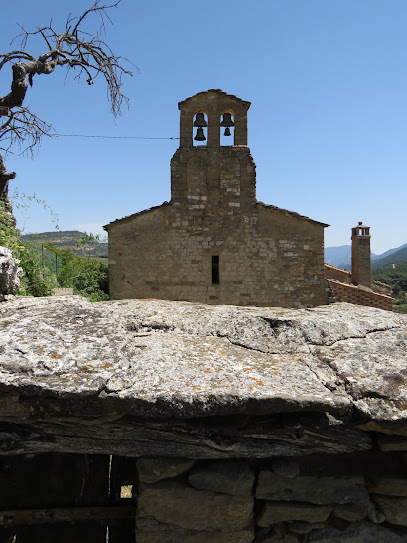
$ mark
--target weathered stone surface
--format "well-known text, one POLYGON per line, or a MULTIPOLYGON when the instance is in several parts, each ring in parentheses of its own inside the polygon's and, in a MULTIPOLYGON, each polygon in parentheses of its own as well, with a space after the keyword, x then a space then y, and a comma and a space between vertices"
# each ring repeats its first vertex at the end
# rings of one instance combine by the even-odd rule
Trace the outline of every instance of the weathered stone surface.
POLYGON ((397 478, 381 477, 377 476, 372 478, 367 486, 367 490, 371 493, 402 497, 403 496, 407 496, 407 479, 403 478, 397 478))
POLYGON ((153 485, 147 485, 143 487, 138 499, 137 520, 146 517, 151 517, 161 523, 177 526, 187 530, 204 531, 238 532, 249 529, 252 525, 253 505, 253 498, 249 496, 235 496, 194 489, 173 481, 162 481, 153 485))
POLYGON ((377 435, 377 443, 380 449, 385 452, 396 451, 407 451, 407 439, 399 436, 393 436, 377 435))
POLYGON ((247 463, 236 461, 219 461, 212 463, 203 465, 193 469, 188 475, 188 479, 191 485, 198 489, 203 489, 235 495, 252 495, 252 492, 255 479, 254 472, 247 463))
POLYGON ((300 473, 300 470, 297 462, 284 459, 279 459, 277 458, 272 461, 272 465, 273 471, 282 476, 290 478, 294 477, 300 473))
POLYGON ((157 532, 153 531, 136 530, 136 539, 137 543, 252 543, 254 535, 252 531, 244 531, 227 533, 211 532, 196 532, 186 531, 178 529, 173 530, 169 529, 157 532))
POLYGON ((352 503, 347 504, 334 504, 333 509, 333 513, 335 517, 345 520, 349 522, 356 522, 361 520, 367 516, 368 510, 368 506, 366 503, 362 504, 352 503))
POLYGON ((256 499, 297 501, 317 504, 346 503, 355 503, 362 504, 368 502, 368 495, 364 487, 363 477, 324 477, 300 476, 290 479, 279 475, 267 469, 262 469, 259 474, 258 485, 256 491, 256 499))
POLYGON ((272 526, 271 531, 268 527, 266 534, 262 534, 262 529, 258 530, 259 536, 259 541, 262 543, 299 543, 299 536, 290 532, 289 531, 286 523, 280 523, 272 526))
POLYGON ((387 521, 393 524, 399 525, 407 527, 407 498, 401 497, 401 498, 382 496, 374 496, 372 499, 385 516, 387 521))
POLYGON ((177 526, 161 523, 151 517, 146 517, 137 520, 136 539, 137 543, 232 543, 253 543, 254 533, 253 529, 227 532, 228 531, 221 532, 188 530, 177 526))
POLYGON ((287 456, 315 452, 341 453, 371 448, 371 440, 364 430, 353 429, 353 424, 386 424, 386 432, 407 432, 406 415, 405 358, 407 317, 371 308, 339 304, 306 310, 201 305, 181 302, 130 300, 92 304, 78 297, 16 299, 0 305, 0 418, 1 422, 0 448, 3 453, 53 451, 111 453, 132 456, 187 456, 197 458, 287 456))
POLYGON ((265 501, 264 509, 258 520, 258 525, 265 527, 279 522, 292 521, 303 521, 311 523, 325 521, 330 515, 332 508, 331 506, 321 506, 297 503, 275 502, 265 501))
POLYGON ((14 294, 19 290, 20 283, 23 273, 23 269, 19 265, 20 261, 14 258, 11 251, 4 247, 0 246, 0 302, 3 296, 14 294))
POLYGON ((139 481, 147 483, 153 483, 168 478, 172 478, 187 472, 194 465, 194 461, 178 458, 158 458, 139 458, 137 461, 137 468, 139 476, 139 481))
POLYGON ((309 535, 308 543, 405 543, 407 540, 407 536, 403 535, 399 535, 388 528, 383 526, 373 524, 366 521, 362 521, 349 526, 343 530, 335 528, 327 528, 322 530, 312 531, 309 535))
POLYGON ((310 523, 303 521, 292 521, 294 522, 289 522, 288 525, 290 531, 299 534, 309 534, 311 531, 325 528, 325 525, 320 523, 310 523))

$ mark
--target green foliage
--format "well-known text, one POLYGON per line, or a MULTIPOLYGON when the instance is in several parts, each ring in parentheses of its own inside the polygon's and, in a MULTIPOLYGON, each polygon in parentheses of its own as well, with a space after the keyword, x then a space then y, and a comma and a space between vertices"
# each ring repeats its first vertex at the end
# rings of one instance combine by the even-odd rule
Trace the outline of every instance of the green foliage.
POLYGON ((403 262, 396 262, 388 264, 372 271, 372 279, 389 284, 392 288, 392 295, 395 299, 393 307, 394 311, 402 313, 407 313, 407 262, 401 261, 403 262))
MULTIPOLYGON (((15 226, 14 218, 4 202, 0 200, 0 245, 9 248, 12 252, 14 257, 20 259, 20 266, 24 269, 24 274, 20 286, 19 295, 36 296, 50 296, 54 288, 63 287, 73 287, 74 293, 86 297, 92 301, 99 301, 108 300, 108 269, 106 265, 90 257, 89 252, 87 258, 76 255, 69 249, 61 249, 50 243, 45 246, 37 241, 30 240, 23 243, 20 237, 20 232, 15 226)), ((95 242, 95 237, 87 234, 83 243, 95 242)))
POLYGON ((50 250, 61 259, 61 265, 57 275, 58 283, 59 287, 73 287, 75 294, 79 294, 87 298, 91 301, 99 301, 108 300, 108 267, 96 260, 88 258, 84 258, 74 254, 70 249, 60 249, 51 244, 47 244, 46 249, 50 250))
POLYGON ((15 257, 16 258, 20 258, 24 250, 24 245, 20 241, 20 231, 15 226, 15 219, 5 202, 0 199, 0 246, 6 247, 10 249, 15 257))

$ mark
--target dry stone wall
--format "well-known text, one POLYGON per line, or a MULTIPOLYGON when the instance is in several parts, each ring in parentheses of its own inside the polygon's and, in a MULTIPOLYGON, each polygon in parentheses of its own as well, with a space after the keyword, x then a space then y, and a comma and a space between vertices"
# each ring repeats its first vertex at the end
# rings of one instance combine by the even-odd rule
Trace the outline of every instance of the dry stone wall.
POLYGON ((407 439, 404 443, 406 452, 395 451, 384 453, 378 449, 374 452, 342 456, 277 457, 259 460, 238 459, 203 461, 178 458, 142 458, 137 461, 139 484, 137 492, 136 539, 138 543, 168 542, 207 543, 217 542, 266 543, 354 543, 381 541, 388 543, 407 542, 407 439))

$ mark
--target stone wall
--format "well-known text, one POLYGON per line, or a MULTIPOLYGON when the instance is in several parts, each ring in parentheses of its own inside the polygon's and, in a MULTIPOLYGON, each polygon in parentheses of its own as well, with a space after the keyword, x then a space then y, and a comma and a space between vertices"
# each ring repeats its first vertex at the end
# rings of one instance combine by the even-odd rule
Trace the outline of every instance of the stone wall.
POLYGON ((371 281, 371 288, 358 285, 353 285, 351 281, 351 273, 327 264, 325 264, 325 275, 328 280, 335 298, 336 302, 345 302, 369 306, 392 311, 393 298, 391 298, 391 287, 383 283, 376 281, 371 281))
POLYGON ((306 307, 326 304, 328 296, 323 264, 323 225, 294 213, 259 203, 255 199, 255 166, 248 148, 222 148, 215 154, 205 148, 194 148, 185 150, 179 149, 172 160, 172 202, 109 225, 110 294, 112 299, 135 298, 154 298, 220 304, 296 307, 306 307), (212 259, 215 255, 219 261, 219 277, 218 284, 212 280, 212 259))
POLYGON ((401 445, 390 445, 386 441, 383 447, 389 451, 338 456, 323 455, 296 457, 278 457, 267 459, 240 459, 200 461, 177 458, 142 458, 137 461, 139 488, 133 490, 137 502, 136 525, 136 543, 199 543, 253 543, 352 542, 373 541, 391 543, 407 541, 407 451, 407 439, 401 445))
POLYGON ((369 289, 358 286, 347 284, 332 280, 330 280, 329 283, 332 289, 335 298, 337 302, 345 302, 373 307, 390 311, 392 311, 393 298, 389 296, 377 293, 369 289))

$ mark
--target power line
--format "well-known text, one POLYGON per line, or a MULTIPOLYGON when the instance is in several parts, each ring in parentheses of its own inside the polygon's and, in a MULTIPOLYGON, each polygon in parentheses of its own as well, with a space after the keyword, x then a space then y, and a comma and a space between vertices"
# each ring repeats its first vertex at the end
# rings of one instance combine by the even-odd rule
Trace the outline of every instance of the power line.
POLYGON ((91 138, 114 139, 134 139, 155 140, 178 140, 180 137, 153 137, 131 136, 117 136, 95 135, 73 134, 53 134, 53 136, 58 137, 68 137, 91 138))

